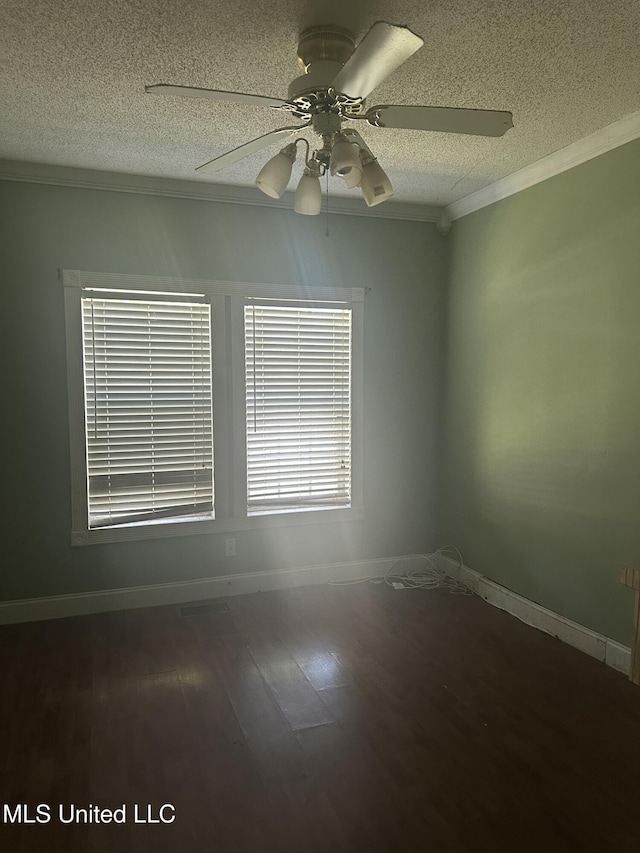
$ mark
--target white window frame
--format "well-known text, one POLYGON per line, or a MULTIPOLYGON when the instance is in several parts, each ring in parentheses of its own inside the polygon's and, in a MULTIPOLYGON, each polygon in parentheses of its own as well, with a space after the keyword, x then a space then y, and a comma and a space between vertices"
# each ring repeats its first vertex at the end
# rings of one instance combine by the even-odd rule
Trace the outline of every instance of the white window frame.
POLYGON ((78 546, 114 541, 126 541, 293 525, 364 519, 363 492, 363 347, 364 289, 315 286, 295 286, 186 279, 62 270, 65 304, 71 481, 72 525, 71 543, 78 546), (157 520, 110 527, 88 528, 88 511, 82 324, 82 292, 92 290, 200 294, 210 303, 212 312, 212 367, 214 422, 214 472, 215 518, 157 520), (351 308, 352 313, 351 418, 351 503, 350 507, 299 510, 263 515, 246 515, 246 421, 244 325, 244 305, 250 299, 305 301, 351 308))

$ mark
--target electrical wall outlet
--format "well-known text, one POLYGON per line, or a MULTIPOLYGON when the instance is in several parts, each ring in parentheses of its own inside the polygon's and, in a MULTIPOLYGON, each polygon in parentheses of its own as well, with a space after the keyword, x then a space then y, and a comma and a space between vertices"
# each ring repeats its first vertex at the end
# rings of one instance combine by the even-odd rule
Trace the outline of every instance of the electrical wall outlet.
POLYGON ((230 557, 236 555, 236 538, 227 538, 225 541, 225 556, 230 557))

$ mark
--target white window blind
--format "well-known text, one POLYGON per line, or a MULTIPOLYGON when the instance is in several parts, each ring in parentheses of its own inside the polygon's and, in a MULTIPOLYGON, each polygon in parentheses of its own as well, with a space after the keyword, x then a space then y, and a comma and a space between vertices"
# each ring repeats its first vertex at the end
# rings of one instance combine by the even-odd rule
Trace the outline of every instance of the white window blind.
POLYGON ((250 301, 245 307, 245 351, 247 462, 247 514, 252 515, 269 512, 308 508, 349 507, 351 499, 351 328, 352 310, 348 308, 283 305, 250 301))
POLYGON ((190 302, 188 296, 174 297, 139 293, 119 294, 117 299, 96 294, 82 297, 82 309, 89 528, 135 522, 203 515, 213 517, 213 454, 211 356, 211 314, 209 305, 200 300, 190 302))

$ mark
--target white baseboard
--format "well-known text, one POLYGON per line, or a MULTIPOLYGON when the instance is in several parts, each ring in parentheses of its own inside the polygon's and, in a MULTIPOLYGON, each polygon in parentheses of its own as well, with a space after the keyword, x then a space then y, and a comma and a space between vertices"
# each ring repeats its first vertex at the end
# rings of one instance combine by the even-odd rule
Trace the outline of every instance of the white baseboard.
POLYGON ((308 567, 231 575, 181 582, 100 591, 69 595, 0 602, 0 625, 5 624, 53 619, 111 611, 167 605, 247 593, 326 583, 337 580, 351 580, 363 577, 376 577, 383 574, 402 557, 396 557, 308 567))
POLYGON ((628 675, 631 667, 631 649, 605 636, 583 626, 505 588, 466 566, 459 567, 455 560, 439 555, 440 565, 449 574, 468 584, 477 594, 489 603, 515 616, 527 624, 545 632, 628 675))
MULTIPOLYGON (((321 584, 331 581, 384 576, 404 556, 324 565, 231 575, 182 582, 117 589, 70 595, 0 602, 0 625, 61 618, 112 611, 167 605, 255 592, 321 584)), ((449 574, 465 582, 481 597, 489 603, 512 614, 527 624, 547 633, 626 674, 630 673, 631 649, 541 606, 501 586, 466 566, 459 568, 456 561, 438 554, 439 566, 449 574)))

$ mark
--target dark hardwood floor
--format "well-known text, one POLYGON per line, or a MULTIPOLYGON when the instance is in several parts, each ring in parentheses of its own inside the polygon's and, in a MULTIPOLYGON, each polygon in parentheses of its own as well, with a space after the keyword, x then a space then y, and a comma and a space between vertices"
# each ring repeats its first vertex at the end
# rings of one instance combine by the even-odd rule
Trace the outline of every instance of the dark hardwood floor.
POLYGON ((343 587, 325 586, 228 598, 229 612, 179 618, 173 606, 0 628, 0 805, 28 804, 31 818, 38 803, 51 807, 50 823, 0 824, 0 850, 87 853, 142 851, 240 853, 427 851, 434 853, 477 853, 503 851, 634 853, 640 852, 640 692, 624 676, 474 598, 365 585, 343 587), (126 824, 60 824, 58 808, 118 808, 126 806, 126 824), (173 824, 134 824, 134 805, 145 818, 166 803, 176 807, 173 824))

